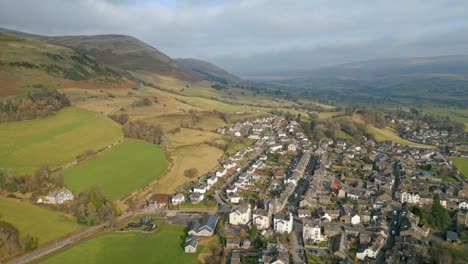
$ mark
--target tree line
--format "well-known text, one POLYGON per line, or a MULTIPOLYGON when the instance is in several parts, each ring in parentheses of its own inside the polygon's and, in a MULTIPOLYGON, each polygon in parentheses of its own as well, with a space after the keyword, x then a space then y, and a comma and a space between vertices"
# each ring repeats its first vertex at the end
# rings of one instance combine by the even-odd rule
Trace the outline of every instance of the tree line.
POLYGON ((70 105, 69 99, 63 94, 54 89, 45 88, 41 87, 42 88, 34 88, 25 95, 0 100, 0 123, 32 119, 41 118, 51 115, 65 107, 70 105))
POLYGON ((162 129, 159 125, 153 125, 141 120, 130 120, 128 115, 124 113, 114 114, 108 116, 118 123, 123 125, 123 131, 125 137, 144 140, 150 143, 155 144, 161 144, 163 140, 164 133, 162 129))

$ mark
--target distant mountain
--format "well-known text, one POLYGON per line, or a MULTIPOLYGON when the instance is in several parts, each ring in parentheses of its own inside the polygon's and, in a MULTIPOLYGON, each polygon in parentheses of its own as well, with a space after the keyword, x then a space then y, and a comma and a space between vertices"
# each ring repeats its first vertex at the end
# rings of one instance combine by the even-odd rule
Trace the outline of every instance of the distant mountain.
POLYGON ((255 77, 250 79, 288 87, 292 89, 297 89, 296 93, 304 97, 320 97, 333 102, 346 102, 354 104, 396 105, 403 104, 411 104, 468 107, 468 56, 441 56, 437 57, 376 60, 350 63, 306 71, 287 72, 268 76, 255 77))
POLYGON ((176 61, 155 48, 133 37, 124 35, 106 35, 84 36, 59 36, 55 37, 43 36, 26 33, 0 28, 1 31, 27 38, 31 38, 52 44, 67 47, 92 57, 96 62, 126 70, 135 71, 139 70, 162 75, 170 76, 187 81, 199 81, 204 78, 195 72, 179 66, 176 61))
POLYGON ((196 72, 202 75, 206 79, 219 82, 225 84, 229 82, 238 82, 242 80, 240 78, 226 71, 218 66, 208 62, 201 60, 189 58, 174 59, 178 64, 185 68, 196 72))
MULTIPOLYGON (((338 65, 310 70, 298 71, 278 74, 284 79, 302 79, 325 78, 333 78, 351 80, 371 80, 396 77, 400 76, 409 77, 424 76, 468 79, 468 55, 462 55, 458 56, 455 55, 451 56, 426 57, 412 58, 384 59, 358 62, 354 62, 338 65)), ((272 75, 271 79, 275 79, 275 75, 272 75)))

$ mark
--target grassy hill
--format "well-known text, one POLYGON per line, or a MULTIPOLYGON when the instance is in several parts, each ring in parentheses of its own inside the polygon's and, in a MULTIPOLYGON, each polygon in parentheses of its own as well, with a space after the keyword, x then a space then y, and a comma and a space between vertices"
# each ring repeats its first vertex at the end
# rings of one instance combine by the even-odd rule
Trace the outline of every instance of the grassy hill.
POLYGON ((463 174, 467 179, 468 177, 468 159, 464 158, 455 157, 451 157, 450 159, 453 163, 463 174))
POLYGON ((77 165, 64 170, 63 174, 65 184, 74 191, 79 192, 95 186, 100 187, 104 194, 112 200, 116 200, 144 186, 150 182, 156 180, 164 174, 168 165, 164 152, 161 147, 138 140, 127 140, 115 146, 94 158, 83 162, 77 165))
POLYGON ((95 113, 72 107, 68 107, 60 111, 55 115, 44 119, 40 119, 0 124, 0 168, 6 168, 11 169, 17 172, 30 172, 37 169, 41 164, 46 163, 52 167, 58 167, 74 160, 76 156, 81 154, 87 150, 92 150, 96 151, 110 144, 115 142, 123 137, 120 125, 106 117, 95 113))
POLYGON ((201 76, 191 71, 181 67, 172 59, 155 48, 131 36, 119 35, 97 35, 95 36, 76 36, 50 37, 42 38, 43 41, 57 45, 68 47, 93 57, 97 62, 131 71, 142 70, 163 75, 171 76, 188 81, 198 81, 202 80, 201 76))
POLYGON ((88 56, 79 53, 71 49, 34 40, 26 39, 4 33, 0 33, 0 79, 0 97, 17 94, 24 92, 31 87, 44 87, 61 88, 76 87, 87 88, 136 87, 135 82, 121 76, 120 74, 106 66, 101 65, 88 56))

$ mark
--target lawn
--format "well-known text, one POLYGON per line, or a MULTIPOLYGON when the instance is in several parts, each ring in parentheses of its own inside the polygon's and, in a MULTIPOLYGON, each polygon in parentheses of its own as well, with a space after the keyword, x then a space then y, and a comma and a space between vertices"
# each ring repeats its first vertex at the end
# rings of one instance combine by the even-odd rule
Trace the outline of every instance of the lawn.
POLYGON ((317 255, 309 254, 307 256, 308 263, 311 264, 315 264, 326 263, 326 262, 323 257, 317 255))
POLYGON ((0 196, 0 214, 2 219, 16 227, 19 231, 21 237, 28 235, 39 238, 39 243, 42 244, 58 238, 76 230, 81 226, 77 224, 74 218, 59 212, 57 212, 17 200, 0 196))
POLYGON ((94 186, 99 186, 106 196, 113 200, 121 198, 125 195, 137 190, 162 176, 167 169, 168 163, 163 150, 160 146, 147 143, 143 141, 127 139, 96 157, 86 161, 78 165, 68 168, 63 172, 65 184, 74 191, 78 192, 94 186))
MULTIPOLYGON (((198 254, 185 254, 183 250, 184 227, 165 223, 158 223, 159 229, 154 233, 149 234, 133 233, 108 233, 92 238, 69 249, 52 256, 40 262, 45 264, 66 263, 86 263, 90 264, 95 263, 137 263, 141 264, 148 263, 201 263, 198 259, 198 254)), ((208 250, 203 246, 199 246, 197 251, 198 253, 208 250)))
POLYGON ((31 172, 38 168, 42 163, 46 163, 52 167, 57 167, 74 160, 76 156, 82 153, 86 150, 98 150, 116 141, 123 136, 120 125, 119 125, 108 118, 99 114, 76 108, 69 107, 60 111, 55 115, 42 119, 31 120, 0 124, 0 168, 6 168, 11 169, 16 172, 31 172))
POLYGON ((467 179, 468 177, 468 159, 456 157, 452 157, 450 158, 453 163, 463 174, 467 179))

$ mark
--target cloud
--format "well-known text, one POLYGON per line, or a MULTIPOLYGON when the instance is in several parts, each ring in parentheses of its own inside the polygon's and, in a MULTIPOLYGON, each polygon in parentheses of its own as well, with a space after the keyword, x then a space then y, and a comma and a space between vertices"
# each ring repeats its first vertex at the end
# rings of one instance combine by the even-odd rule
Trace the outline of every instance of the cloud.
POLYGON ((0 0, 0 26, 33 33, 50 35, 101 34, 127 34, 137 37, 174 57, 194 57, 211 61, 234 72, 242 74, 260 73, 309 68, 358 60, 388 57, 423 56, 466 53, 468 18, 465 12, 468 8, 468 1, 455 1, 445 2, 433 0, 357 1, 298 0, 294 1, 276 0, 228 0, 224 1, 204 0, 142 0, 138 1, 124 0, 31 0, 16 1, 0 0))

